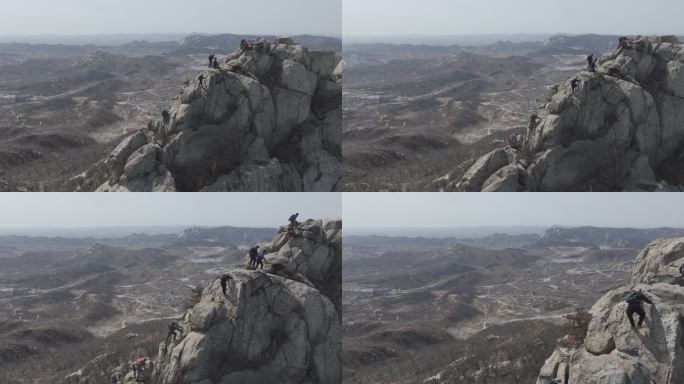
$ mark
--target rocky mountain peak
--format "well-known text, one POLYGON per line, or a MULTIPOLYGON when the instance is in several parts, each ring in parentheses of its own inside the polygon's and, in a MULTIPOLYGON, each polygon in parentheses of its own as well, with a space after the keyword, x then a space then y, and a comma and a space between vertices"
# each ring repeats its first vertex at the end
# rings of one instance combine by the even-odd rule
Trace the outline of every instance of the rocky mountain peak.
POLYGON ((684 261, 684 238, 654 240, 636 258, 631 277, 626 285, 610 291, 598 300, 591 310, 592 317, 584 343, 578 348, 557 348, 541 369, 538 384, 552 383, 555 378, 557 383, 568 384, 593 383, 638 384, 672 384, 684 382, 684 281, 679 272, 679 267, 684 261), (631 327, 626 315, 627 304, 623 294, 632 289, 641 290, 654 304, 643 304, 646 316, 642 326, 631 327))
POLYGON ((599 59, 596 72, 582 71, 558 86, 543 108, 537 113, 541 119, 530 126, 524 142, 517 148, 496 149, 477 160, 460 180, 452 184, 450 188, 467 191, 587 191, 622 190, 628 191, 679 190, 684 181, 679 173, 675 171, 683 160, 684 129, 680 123, 684 118, 684 47, 674 36, 648 37, 631 37, 599 59))
POLYGON ((238 267, 229 272, 225 295, 218 278, 205 288, 199 301, 184 314, 181 325, 186 332, 176 340, 165 340, 160 346, 152 381, 163 384, 267 383, 333 383, 341 381, 339 354, 341 346, 340 304, 341 280, 341 221, 323 222, 319 220, 309 220, 299 225, 294 237, 288 235, 284 226, 271 243, 260 245, 267 253, 265 270, 238 267))
POLYGON ((334 75, 337 59, 334 52, 311 51, 289 39, 278 39, 277 42, 251 41, 248 46, 231 53, 219 69, 207 69, 201 72, 185 86, 169 111, 162 114, 162 118, 123 140, 108 157, 70 181, 69 189, 109 191, 331 191, 337 188, 341 165, 341 88, 338 76, 334 75))

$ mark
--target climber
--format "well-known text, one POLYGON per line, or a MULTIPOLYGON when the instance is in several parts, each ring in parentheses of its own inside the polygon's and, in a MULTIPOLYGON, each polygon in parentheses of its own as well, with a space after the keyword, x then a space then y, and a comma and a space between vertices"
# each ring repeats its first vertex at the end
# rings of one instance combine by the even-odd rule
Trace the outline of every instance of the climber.
POLYGON ((213 68, 216 69, 220 69, 219 62, 218 64, 218 59, 214 58, 213 61, 213 68))
POLYGON ((577 78, 573 78, 571 82, 571 86, 573 94, 575 93, 575 90, 578 86, 580 82, 581 81, 577 78))
POLYGON ((259 246, 257 245, 249 250, 249 256, 250 260, 248 266, 251 267, 256 267, 257 258, 258 254, 258 250, 259 246))
POLYGON ((215 55, 214 54, 210 54, 208 58, 209 60, 209 67, 211 68, 215 58, 215 55))
POLYGON ((257 255, 256 260, 255 268, 258 269, 258 266, 261 265, 261 269, 263 270, 263 262, 265 258, 265 253, 262 249, 261 251, 259 251, 257 255))
POLYGON ((133 367, 134 379, 139 382, 143 381, 144 380, 144 376, 145 366, 147 362, 147 358, 143 357, 138 357, 133 363, 133 367))
POLYGON ((240 49, 245 50, 249 49, 248 48, 247 41, 244 39, 242 39, 240 43, 240 49))
POLYGON ((203 74, 200 74, 198 78, 199 84, 200 89, 203 85, 203 83, 205 78, 203 74))
POLYGON ((588 71, 593 72, 595 72, 595 65, 596 61, 594 57, 594 54, 590 54, 587 58, 588 68, 587 66, 588 71))
POLYGON ((170 118, 170 114, 168 110, 163 110, 162 113, 163 123, 166 124, 169 122, 170 118))
POLYGON ((290 226, 295 227, 300 223, 297 222, 297 218, 299 214, 300 213, 296 213, 292 215, 291 215, 288 220, 290 222, 290 226))
POLYGON ((517 150, 521 149, 521 146, 524 140, 523 136, 519 134, 511 134, 506 140, 506 145, 507 149, 509 147, 517 150))
POLYGON ((635 312, 640 316, 638 324, 639 328, 641 326, 646 315, 642 305, 644 301, 654 306, 653 302, 644 295, 641 290, 636 291, 632 290, 626 294, 624 298, 628 305, 626 312, 627 316, 632 328, 636 327, 635 326, 633 316, 635 312))
POLYGON ((527 131, 527 135, 528 141, 531 137, 531 135, 533 131, 534 131, 541 121, 541 118, 535 113, 533 113, 530 117, 530 121, 528 125, 527 131))
POLYGON ((226 295, 226 290, 227 280, 232 279, 232 278, 228 272, 221 276, 220 281, 220 282, 222 289, 223 294, 226 295))
POLYGON ((176 331, 179 331, 181 338, 183 334, 183 329, 178 323, 178 321, 174 320, 168 326, 169 332, 166 339, 167 342, 171 336, 173 341, 175 341, 177 337, 176 331))

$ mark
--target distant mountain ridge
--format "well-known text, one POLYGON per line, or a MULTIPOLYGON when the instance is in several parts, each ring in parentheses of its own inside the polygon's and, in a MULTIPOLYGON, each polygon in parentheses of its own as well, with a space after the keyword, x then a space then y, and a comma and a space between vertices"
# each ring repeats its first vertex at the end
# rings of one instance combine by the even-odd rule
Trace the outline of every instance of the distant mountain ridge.
POLYGON ((464 245, 498 249, 509 247, 513 248, 529 246, 543 247, 562 246, 580 246, 602 248, 641 248, 656 239, 684 236, 684 228, 673 228, 667 227, 647 229, 631 228, 618 228, 586 226, 582 227, 552 227, 539 234, 518 234, 496 233, 487 236, 474 238, 445 237, 439 238, 400 236, 378 236, 374 235, 366 236, 345 236, 345 247, 351 247, 360 249, 381 246, 385 249, 391 244, 392 249, 411 250, 421 250, 440 249, 464 245))
POLYGON ((581 35, 554 35, 545 40, 532 41, 502 40, 482 45, 452 44, 447 45, 435 44, 386 43, 382 42, 344 44, 343 49, 345 55, 360 54, 367 55, 376 54, 410 56, 433 55, 444 55, 455 54, 463 51, 482 52, 517 55, 581 54, 600 53, 617 46, 618 40, 621 36, 617 35, 585 34, 581 35))
POLYGON ((591 245, 598 247, 642 248, 655 239, 662 238, 678 237, 684 235, 684 229, 672 228, 667 227, 648 229, 620 228, 605 228, 586 226, 587 227, 567 228, 551 228, 541 234, 536 242, 539 245, 550 244, 559 245, 557 244, 572 245, 580 244, 591 245))
MULTIPOLYGON (((277 39, 277 36, 265 35, 249 35, 227 34, 210 35, 190 34, 178 40, 160 41, 151 41, 138 39, 130 40, 125 42, 119 41, 115 43, 106 41, 100 44, 55 43, 51 42, 46 43, 27 40, 5 41, 0 37, 0 59, 17 60, 26 57, 40 57, 61 58, 92 54, 99 51, 127 56, 202 54, 210 51, 217 52, 229 52, 239 48, 241 40, 263 38, 271 41, 277 39)), ((311 35, 296 35, 290 37, 296 42, 312 50, 332 51, 338 53, 342 52, 342 42, 339 38, 311 35)))
POLYGON ((28 244, 37 249, 72 249, 96 246, 113 246, 129 248, 155 248, 167 246, 218 246, 236 249, 268 240, 277 232, 277 228, 257 228, 225 226, 221 227, 193 227, 187 228, 178 233, 158 234, 148 234, 140 232, 132 233, 124 236, 107 238, 88 236, 83 237, 8 235, 0 235, 0 250, 11 251, 16 248, 25 246, 28 244))

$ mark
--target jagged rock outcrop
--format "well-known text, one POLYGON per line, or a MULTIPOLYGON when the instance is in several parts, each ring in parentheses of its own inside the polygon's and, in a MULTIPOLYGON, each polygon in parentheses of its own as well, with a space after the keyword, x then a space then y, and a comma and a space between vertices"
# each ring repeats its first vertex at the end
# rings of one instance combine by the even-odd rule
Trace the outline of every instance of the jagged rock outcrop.
POLYGON ((612 290, 599 299, 591 310, 592 316, 584 344, 576 349, 558 348, 546 362, 540 373, 537 384, 545 384, 556 378, 563 384, 672 384, 684 382, 684 285, 677 268, 684 262, 684 238, 654 240, 637 257, 628 285, 612 290), (640 290, 655 303, 654 307, 646 304, 646 319, 641 327, 632 329, 626 316, 626 304, 623 297, 624 293, 633 287, 640 290))
POLYGON ((229 55, 220 69, 208 69, 202 72, 203 86, 195 78, 184 88, 167 115, 163 115, 161 120, 123 140, 109 156, 69 182, 68 188, 73 190, 128 191, 336 191, 341 169, 341 88, 339 76, 335 71, 338 60, 333 52, 311 51, 289 39, 279 39, 277 43, 261 42, 248 49, 241 49, 229 55))
POLYGON ((600 58, 596 73, 584 71, 560 85, 539 114, 541 122, 529 130, 522 149, 498 149, 480 158, 460 180, 452 180, 446 188, 463 191, 630 191, 679 190, 684 181, 680 169, 684 162, 684 46, 673 37, 646 38, 646 36, 627 39, 626 48, 617 48, 600 58), (578 79, 576 90, 572 88, 572 79, 578 79))
POLYGON ((175 342, 161 344, 152 382, 164 384, 317 383, 341 383, 341 373, 339 355, 341 347, 341 323, 338 299, 342 293, 330 294, 334 289, 341 293, 341 221, 335 221, 324 224, 320 221, 309 220, 300 225, 297 238, 288 239, 283 228, 271 243, 262 245, 268 253, 266 270, 234 269, 228 282, 226 295, 223 295, 219 280, 215 280, 205 289, 199 302, 184 315, 182 325, 187 334, 175 342))

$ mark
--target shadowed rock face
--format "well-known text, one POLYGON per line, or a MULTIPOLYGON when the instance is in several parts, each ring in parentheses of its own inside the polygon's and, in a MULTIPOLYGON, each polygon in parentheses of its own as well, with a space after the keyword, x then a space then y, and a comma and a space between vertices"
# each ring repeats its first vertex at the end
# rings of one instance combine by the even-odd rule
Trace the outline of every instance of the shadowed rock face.
POLYGON ((84 173, 71 180, 69 188, 77 190, 125 191, 335 191, 340 177, 341 145, 341 95, 340 76, 335 72, 337 61, 334 53, 310 51, 288 39, 281 39, 279 44, 264 42, 257 48, 236 51, 229 56, 220 70, 210 69, 202 72, 203 84, 199 85, 199 76, 184 88, 166 117, 124 140, 109 156, 84 173))
POLYGON ((152 382, 163 384, 276 383, 341 383, 339 354, 341 343, 341 327, 339 311, 334 302, 340 296, 329 298, 323 291, 341 290, 341 221, 335 221, 324 224, 320 221, 309 220, 301 224, 296 238, 287 240, 283 229, 270 244, 261 245, 267 252, 267 269, 263 270, 236 269, 230 272, 232 279, 228 281, 226 295, 223 293, 218 279, 204 289, 200 302, 184 314, 182 326, 187 333, 178 341, 161 344, 152 382))
POLYGON ((679 190, 684 181, 667 169, 684 160, 684 54, 683 45, 673 37, 647 38, 638 37, 627 40, 627 48, 618 48, 600 58, 596 74, 585 71, 559 85, 557 91, 539 114, 542 118, 540 123, 528 131, 523 149, 499 149, 484 156, 475 163, 462 179, 453 182, 446 188, 465 191, 563 191, 586 190, 619 190, 630 191, 679 190), (577 88, 573 91, 571 84, 572 79, 578 79, 577 88))
POLYGON ((564 384, 596 383, 623 384, 672 384, 684 382, 684 287, 677 268, 684 262, 684 238, 654 240, 637 257, 628 285, 611 291, 598 300, 591 310, 593 317, 583 346, 576 349, 558 348, 541 369, 538 384, 545 384, 556 377, 564 384), (626 316, 626 305, 622 295, 633 287, 640 290, 655 303, 654 307, 645 303, 646 319, 641 327, 632 329, 626 316))

